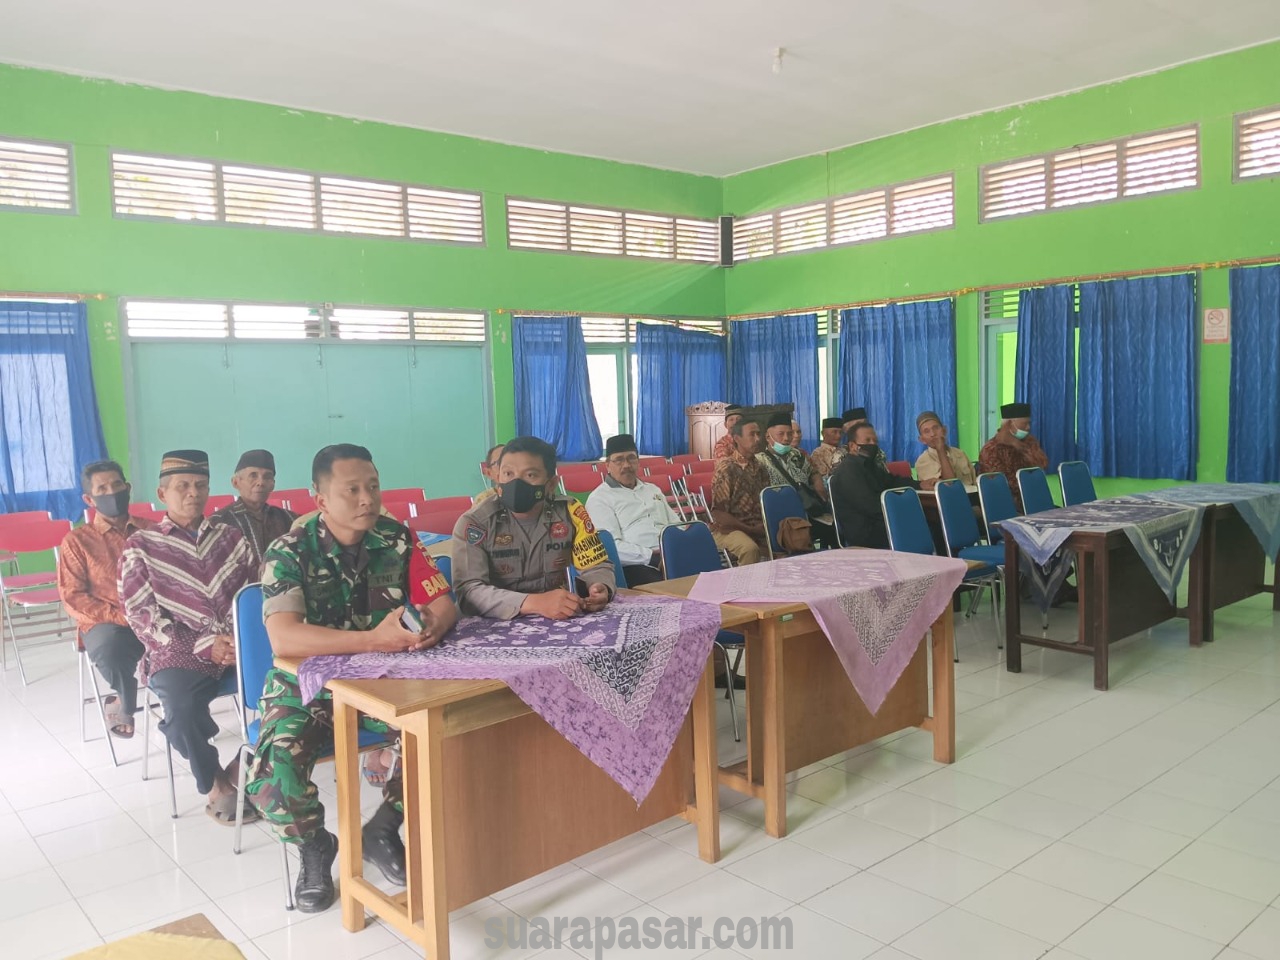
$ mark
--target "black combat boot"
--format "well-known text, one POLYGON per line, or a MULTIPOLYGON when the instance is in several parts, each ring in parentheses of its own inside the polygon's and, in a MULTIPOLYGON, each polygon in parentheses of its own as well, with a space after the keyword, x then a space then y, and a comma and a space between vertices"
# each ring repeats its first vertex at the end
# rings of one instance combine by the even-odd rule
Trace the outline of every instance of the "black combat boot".
POLYGON ((405 849, 398 831, 403 821, 403 814, 397 811, 390 803, 384 802, 362 829, 363 861, 376 865, 390 883, 403 886, 406 882, 405 849))
POLYGON ((322 828, 316 837, 300 845, 301 866, 295 889, 295 901, 297 909, 303 912, 322 912, 331 906, 336 895, 331 871, 338 849, 337 837, 322 828))

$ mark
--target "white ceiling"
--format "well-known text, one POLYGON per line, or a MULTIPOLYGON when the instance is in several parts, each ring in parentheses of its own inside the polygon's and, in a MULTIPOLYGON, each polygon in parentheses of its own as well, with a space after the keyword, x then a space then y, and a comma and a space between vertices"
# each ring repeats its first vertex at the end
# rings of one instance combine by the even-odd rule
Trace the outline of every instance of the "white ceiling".
POLYGON ((781 0, 219 0, 199 4, 161 0, 0 0, 0 61, 235 97, 500 141, 719 176, 1013 103, 1031 100, 1280 37, 1280 3, 1275 0, 781 0), (776 47, 786 50, 780 74, 771 70, 776 47))

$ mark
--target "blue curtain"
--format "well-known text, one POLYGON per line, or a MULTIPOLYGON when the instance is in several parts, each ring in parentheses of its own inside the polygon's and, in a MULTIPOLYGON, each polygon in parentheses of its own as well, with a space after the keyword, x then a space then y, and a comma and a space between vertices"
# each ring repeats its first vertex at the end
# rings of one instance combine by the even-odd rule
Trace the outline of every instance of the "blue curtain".
POLYGON ((523 436, 536 436, 550 443, 556 448, 559 459, 566 461, 596 460, 602 456, 603 444, 592 403, 585 346, 580 317, 513 317, 513 359, 517 433, 523 436))
POLYGON ((1195 480, 1198 445, 1198 368, 1195 276, 1189 273, 1179 275, 1086 283, 1080 285, 1080 348, 1078 417, 1078 448, 1094 475, 1195 480))
POLYGON ((688 431, 685 407, 701 402, 721 400, 726 396, 726 345, 724 337, 705 332, 686 330, 669 325, 638 323, 636 329, 637 385, 636 443, 641 454, 668 456, 688 452, 688 431))
POLYGON ((1047 454, 1051 470, 1061 462, 1079 459, 1076 438, 1076 334, 1075 287, 1070 284, 1020 290, 1019 296, 1016 358, 1015 399, 1031 405, 1032 432, 1047 454))
POLYGON ((813 434, 818 428, 818 359, 817 314, 804 314, 735 321, 730 324, 728 401, 744 405, 795 403, 795 416, 806 433, 813 434))
POLYGON ((879 444, 889 460, 916 460, 922 449, 915 420, 920 412, 933 409, 947 426, 950 445, 960 446, 957 420, 954 300, 946 299, 842 310, 839 348, 838 397, 840 409, 865 406, 870 422, 876 427, 879 444))
POLYGON ((1231 347, 1230 400, 1227 480, 1234 482, 1280 482, 1280 316, 1280 265, 1262 267, 1233 269, 1230 273, 1231 347))
POLYGON ((60 519, 73 519, 83 514, 79 470, 84 464, 105 457, 105 444, 94 391, 85 306, 81 304, 52 304, 29 302, 0 302, 0 504, 5 512, 47 510, 60 519))

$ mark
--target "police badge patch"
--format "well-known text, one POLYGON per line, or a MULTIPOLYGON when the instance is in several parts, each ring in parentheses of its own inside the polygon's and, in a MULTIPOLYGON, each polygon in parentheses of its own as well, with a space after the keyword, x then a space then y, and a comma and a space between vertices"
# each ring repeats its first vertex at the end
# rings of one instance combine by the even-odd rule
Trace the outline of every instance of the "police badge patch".
POLYGON ((466 540, 469 545, 474 546, 478 545, 484 541, 487 535, 487 531, 481 526, 474 524, 469 524, 466 529, 466 540))

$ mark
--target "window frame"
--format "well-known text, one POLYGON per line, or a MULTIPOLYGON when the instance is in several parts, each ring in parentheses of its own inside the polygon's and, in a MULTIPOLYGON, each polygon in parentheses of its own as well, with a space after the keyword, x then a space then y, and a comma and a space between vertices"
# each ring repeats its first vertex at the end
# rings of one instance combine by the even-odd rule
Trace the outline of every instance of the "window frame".
POLYGON ((1243 125, 1252 118, 1263 115, 1275 113, 1280 115, 1280 102, 1273 105, 1249 111, 1238 113, 1233 116, 1232 169, 1232 184, 1247 183, 1267 180, 1280 177, 1280 168, 1271 173, 1242 176, 1240 170, 1243 125))
POLYGON ((65 216, 78 216, 78 196, 75 157, 75 145, 70 142, 58 141, 26 137, 12 137, 5 135, 0 136, 0 140, 7 140, 14 143, 63 148, 67 150, 67 167, 69 206, 67 209, 48 208, 0 203, 0 212, 36 213, 65 216))

